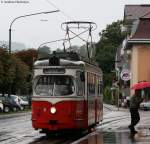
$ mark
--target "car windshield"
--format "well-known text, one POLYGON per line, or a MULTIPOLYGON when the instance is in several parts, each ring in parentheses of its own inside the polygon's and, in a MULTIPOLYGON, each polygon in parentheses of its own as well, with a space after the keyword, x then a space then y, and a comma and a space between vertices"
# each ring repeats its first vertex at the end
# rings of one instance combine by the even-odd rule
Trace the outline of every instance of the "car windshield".
POLYGON ((35 83, 35 92, 37 95, 44 96, 59 96, 70 95, 74 93, 74 87, 73 80, 71 76, 62 76, 58 75, 60 76, 52 75, 54 76, 41 76, 36 78, 35 83))

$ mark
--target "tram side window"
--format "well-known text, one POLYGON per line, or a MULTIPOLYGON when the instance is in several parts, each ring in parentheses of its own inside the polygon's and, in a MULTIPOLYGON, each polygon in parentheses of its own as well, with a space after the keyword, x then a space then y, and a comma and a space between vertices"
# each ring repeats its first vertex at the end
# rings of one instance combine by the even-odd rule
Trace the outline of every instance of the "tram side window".
POLYGON ((102 95, 103 91, 103 83, 101 79, 98 79, 98 94, 99 96, 102 95))
POLYGON ((98 95, 100 96, 102 93, 102 87, 100 83, 100 82, 99 80, 98 89, 98 95))
POLYGON ((81 81, 81 76, 83 73, 79 71, 78 70, 76 74, 77 76, 76 80, 77 88, 77 95, 79 96, 83 96, 84 95, 85 87, 85 83, 82 79, 81 81))
POLYGON ((103 92, 103 83, 104 82, 100 81, 100 94, 104 93, 103 92))
POLYGON ((96 90, 95 85, 96 87, 95 82, 95 75, 91 73, 88 73, 88 78, 87 85, 88 91, 88 95, 94 96, 96 94, 96 90))
POLYGON ((99 97, 100 95, 100 87, 99 76, 96 75, 96 93, 99 97))

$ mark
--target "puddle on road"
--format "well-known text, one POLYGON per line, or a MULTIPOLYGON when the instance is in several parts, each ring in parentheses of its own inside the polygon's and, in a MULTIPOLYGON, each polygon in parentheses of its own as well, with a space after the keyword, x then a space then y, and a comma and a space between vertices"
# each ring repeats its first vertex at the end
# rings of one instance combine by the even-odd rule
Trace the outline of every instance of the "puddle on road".
POLYGON ((147 139, 140 134, 136 134, 134 137, 130 135, 130 133, 126 131, 127 132, 96 132, 85 137, 80 140, 73 143, 74 144, 148 144, 150 143, 150 139, 148 136, 148 139, 147 139))

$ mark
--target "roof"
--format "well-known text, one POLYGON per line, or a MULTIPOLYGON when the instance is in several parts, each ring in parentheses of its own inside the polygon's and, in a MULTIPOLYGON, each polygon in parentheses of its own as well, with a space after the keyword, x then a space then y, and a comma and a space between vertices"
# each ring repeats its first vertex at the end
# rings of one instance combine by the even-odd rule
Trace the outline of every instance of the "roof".
POLYGON ((131 48, 132 44, 150 44, 150 18, 145 18, 146 16, 145 14, 144 18, 140 18, 140 20, 137 28, 133 36, 129 39, 128 40, 127 44, 127 48, 131 48))
POLYGON ((150 39, 129 39, 127 45, 126 49, 127 47, 127 49, 131 48, 132 44, 148 44, 149 46, 150 42, 150 39))
POLYGON ((147 13, 140 18, 150 18, 150 12, 147 13))
POLYGON ((140 20, 137 28, 135 32, 135 33, 131 39, 150 39, 150 18, 140 18, 140 20))
MULTIPOLYGON (((124 21, 127 22, 133 22, 135 20, 139 19, 139 18, 144 16, 146 14, 150 12, 150 5, 148 4, 144 4, 140 5, 125 5, 124 14, 124 21)), ((149 17, 150 19, 150 15, 147 15, 147 19, 149 17)))

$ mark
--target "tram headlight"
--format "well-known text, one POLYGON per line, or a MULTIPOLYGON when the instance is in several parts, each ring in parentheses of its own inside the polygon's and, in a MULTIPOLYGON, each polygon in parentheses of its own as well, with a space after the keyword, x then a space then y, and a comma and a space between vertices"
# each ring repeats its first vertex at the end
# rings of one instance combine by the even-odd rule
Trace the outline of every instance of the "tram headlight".
POLYGON ((56 108, 55 107, 51 107, 50 110, 51 113, 54 114, 56 113, 56 108))

